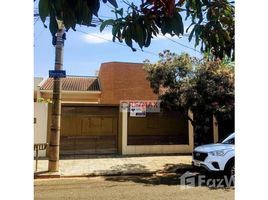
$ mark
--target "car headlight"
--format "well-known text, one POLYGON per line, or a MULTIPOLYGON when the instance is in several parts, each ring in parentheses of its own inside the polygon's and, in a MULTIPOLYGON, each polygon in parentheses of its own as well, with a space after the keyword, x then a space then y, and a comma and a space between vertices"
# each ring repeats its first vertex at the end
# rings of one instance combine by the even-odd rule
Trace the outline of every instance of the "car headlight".
POLYGON ((215 156, 224 156, 226 153, 226 151, 222 150, 217 150, 219 151, 214 151, 209 153, 210 155, 215 156))

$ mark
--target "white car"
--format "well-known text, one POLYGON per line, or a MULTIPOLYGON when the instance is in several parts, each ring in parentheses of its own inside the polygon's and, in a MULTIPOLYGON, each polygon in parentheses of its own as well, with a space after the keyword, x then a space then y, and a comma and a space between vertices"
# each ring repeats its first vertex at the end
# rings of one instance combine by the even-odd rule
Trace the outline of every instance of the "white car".
POLYGON ((220 143, 203 145, 196 147, 193 152, 193 158, 192 165, 198 167, 202 167, 209 171, 218 172, 224 172, 229 175, 234 176, 235 170, 235 165, 234 167, 235 159, 235 135, 236 134, 232 133, 225 139, 220 143))

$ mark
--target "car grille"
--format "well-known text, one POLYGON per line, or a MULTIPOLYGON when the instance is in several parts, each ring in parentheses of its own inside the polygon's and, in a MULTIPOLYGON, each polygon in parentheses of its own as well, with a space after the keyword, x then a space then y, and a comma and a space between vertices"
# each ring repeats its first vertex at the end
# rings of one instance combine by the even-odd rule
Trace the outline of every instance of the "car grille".
POLYGON ((208 155, 208 153, 198 152, 194 151, 193 153, 193 157, 195 160, 204 161, 208 155))

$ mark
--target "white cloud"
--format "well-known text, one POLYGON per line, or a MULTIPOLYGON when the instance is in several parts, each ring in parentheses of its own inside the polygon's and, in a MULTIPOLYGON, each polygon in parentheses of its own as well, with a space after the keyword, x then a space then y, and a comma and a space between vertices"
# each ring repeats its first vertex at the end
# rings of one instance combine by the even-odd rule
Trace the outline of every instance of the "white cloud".
POLYGON ((104 43, 108 42, 112 40, 112 33, 110 32, 101 32, 103 33, 98 32, 94 32, 92 33, 83 35, 83 38, 85 42, 89 43, 93 43, 97 44, 104 43))

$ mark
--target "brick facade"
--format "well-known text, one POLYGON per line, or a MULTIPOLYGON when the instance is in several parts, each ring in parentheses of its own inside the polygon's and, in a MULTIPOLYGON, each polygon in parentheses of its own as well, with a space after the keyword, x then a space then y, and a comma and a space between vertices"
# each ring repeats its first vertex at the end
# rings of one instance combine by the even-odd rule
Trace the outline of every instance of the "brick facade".
POLYGON ((146 73, 143 68, 143 63, 135 63, 113 62, 103 63, 100 68, 99 75, 100 84, 101 88, 101 104, 119 104, 121 100, 157 100, 157 95, 153 93, 149 82, 146 78, 146 73))

